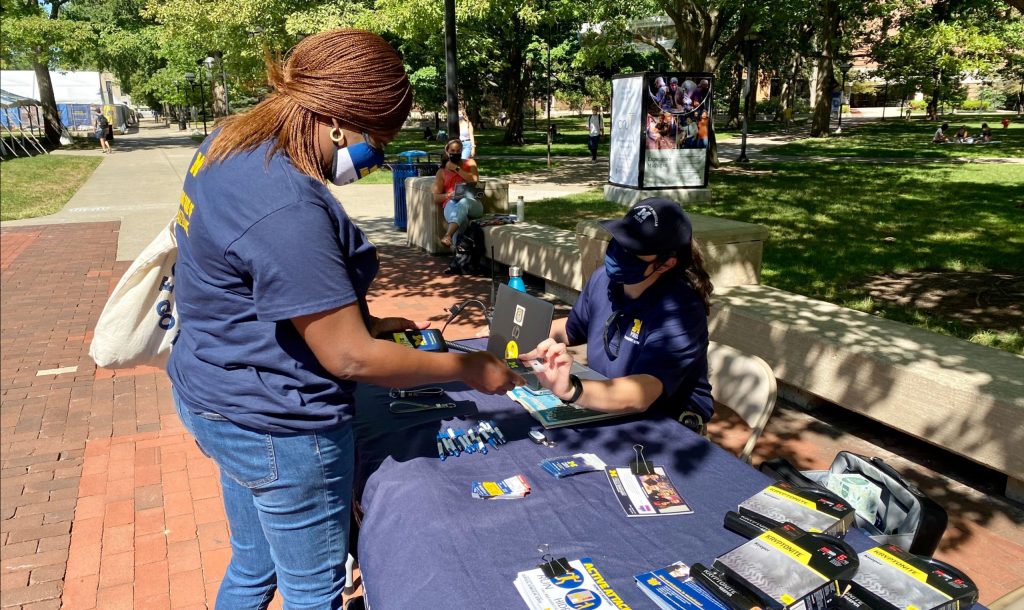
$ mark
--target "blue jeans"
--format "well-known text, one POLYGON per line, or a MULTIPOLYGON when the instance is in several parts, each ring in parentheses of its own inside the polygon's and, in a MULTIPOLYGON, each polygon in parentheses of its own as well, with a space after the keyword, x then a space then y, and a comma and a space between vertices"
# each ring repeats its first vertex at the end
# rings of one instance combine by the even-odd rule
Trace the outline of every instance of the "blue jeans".
POLYGON ((588 135, 588 148, 590 151, 593 160, 597 159, 598 146, 600 139, 600 135, 588 135))
POLYGON ((353 468, 353 439, 350 425, 322 432, 285 434, 263 432, 238 426, 216 413, 190 410, 174 393, 174 402, 180 418, 203 452, 219 465, 226 513, 230 524, 232 557, 217 594, 217 610, 266 609, 277 588, 282 592, 285 610, 340 608, 347 554, 353 468))
POLYGON ((474 149, 472 141, 468 139, 460 139, 463 148, 462 151, 462 159, 467 160, 473 157, 474 149))
POLYGON ((482 217, 484 211, 482 203, 474 197, 467 196, 458 200, 450 199, 445 205, 443 209, 443 215, 447 223, 453 223, 458 225, 458 234, 462 233, 468 225, 469 220, 482 217))

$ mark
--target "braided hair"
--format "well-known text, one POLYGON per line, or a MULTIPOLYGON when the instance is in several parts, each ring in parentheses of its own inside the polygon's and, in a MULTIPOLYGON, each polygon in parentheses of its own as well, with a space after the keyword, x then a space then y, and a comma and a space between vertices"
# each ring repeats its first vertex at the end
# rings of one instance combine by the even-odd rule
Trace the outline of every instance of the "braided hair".
POLYGON ((343 126, 371 133, 386 133, 399 130, 408 115, 412 104, 412 89, 400 56, 382 37, 367 31, 356 29, 338 29, 309 36, 292 49, 282 65, 267 54, 268 79, 275 92, 247 113, 226 118, 207 155, 211 161, 219 161, 239 152, 253 150, 268 140, 274 140, 267 158, 282 150, 298 170, 320 181, 324 181, 317 145, 317 118, 337 119, 343 126))

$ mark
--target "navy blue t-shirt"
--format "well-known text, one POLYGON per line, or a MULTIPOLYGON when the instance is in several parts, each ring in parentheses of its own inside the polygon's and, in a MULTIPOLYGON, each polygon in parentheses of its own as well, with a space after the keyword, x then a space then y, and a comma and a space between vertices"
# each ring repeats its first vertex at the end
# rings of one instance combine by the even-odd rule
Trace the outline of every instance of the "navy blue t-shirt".
POLYGON ((650 407, 674 417, 686 409, 703 415, 706 422, 714 411, 708 374, 707 352, 709 339, 706 314, 701 298, 683 277, 665 275, 634 300, 626 296, 621 285, 610 282, 603 267, 599 267, 590 278, 572 309, 566 325, 567 336, 571 345, 587 344, 588 367, 611 379, 636 374, 649 374, 663 383, 663 392, 650 407))
POLYGON ((189 408, 213 411, 240 425, 270 432, 291 432, 330 429, 351 419, 355 382, 340 381, 324 369, 289 320, 356 303, 368 321, 365 295, 378 270, 377 249, 351 220, 324 185, 295 169, 281 152, 267 160, 268 143, 248 153, 240 153, 214 164, 204 158, 213 136, 197 151, 185 180, 177 220, 178 259, 175 270, 175 297, 181 328, 168 364, 168 373, 179 396, 189 408))

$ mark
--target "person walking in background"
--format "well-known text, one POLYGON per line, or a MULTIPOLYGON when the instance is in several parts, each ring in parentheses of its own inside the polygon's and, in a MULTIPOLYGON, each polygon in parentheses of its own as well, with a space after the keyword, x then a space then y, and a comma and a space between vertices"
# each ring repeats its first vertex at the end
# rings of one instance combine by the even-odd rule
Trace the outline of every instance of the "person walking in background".
POLYGON ((96 109, 95 128, 95 134, 100 143, 102 153, 111 153, 111 148, 108 139, 109 134, 112 129, 109 121, 103 114, 101 109, 96 109))
POLYGON ((603 124, 603 118, 597 105, 592 108, 592 113, 588 119, 587 125, 588 127, 588 147, 592 157, 592 161, 596 162, 599 142, 604 131, 603 124))
POLYGON ((462 144, 462 159, 467 160, 473 158, 476 154, 475 138, 473 125, 469 118, 465 105, 460 102, 459 109, 459 138, 462 144))
MULTIPOLYGON (((204 453, 217 463, 230 532, 231 558, 217 594, 217 609, 264 610, 278 589, 286 610, 342 608, 355 460, 352 423, 357 383, 399 388, 459 381, 487 394, 502 394, 524 383, 506 364, 484 351, 469 354, 431 353, 405 347, 385 338, 391 333, 427 326, 402 318, 375 318, 366 299, 379 268, 377 250, 326 186, 352 183, 384 165, 383 147, 397 135, 412 107, 413 93, 400 56, 383 38, 368 31, 347 29, 322 32, 305 38, 288 55, 284 65, 267 59, 272 94, 247 113, 227 117, 199 148, 185 175, 175 232, 178 249, 174 293, 181 316, 179 333, 167 365, 175 408, 183 424, 204 453)), ((365 409, 386 408, 379 404, 366 404, 365 409)))

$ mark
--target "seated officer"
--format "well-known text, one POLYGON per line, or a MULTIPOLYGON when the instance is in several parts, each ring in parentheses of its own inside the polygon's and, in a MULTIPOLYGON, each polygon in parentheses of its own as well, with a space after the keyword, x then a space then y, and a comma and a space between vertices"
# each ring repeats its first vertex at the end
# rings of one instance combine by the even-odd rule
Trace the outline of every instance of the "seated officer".
POLYGON ((603 266, 593 273, 567 318, 553 321, 550 337, 520 359, 544 359, 544 369, 536 372, 540 383, 565 402, 598 411, 632 413, 653 410, 673 417, 700 433, 714 412, 707 364, 709 297, 713 289, 697 243, 693 241, 690 221, 677 203, 663 199, 646 199, 635 206, 621 219, 601 223, 612 235, 603 266), (588 366, 609 379, 583 381, 570 373, 573 360, 565 346, 587 344, 588 366))

